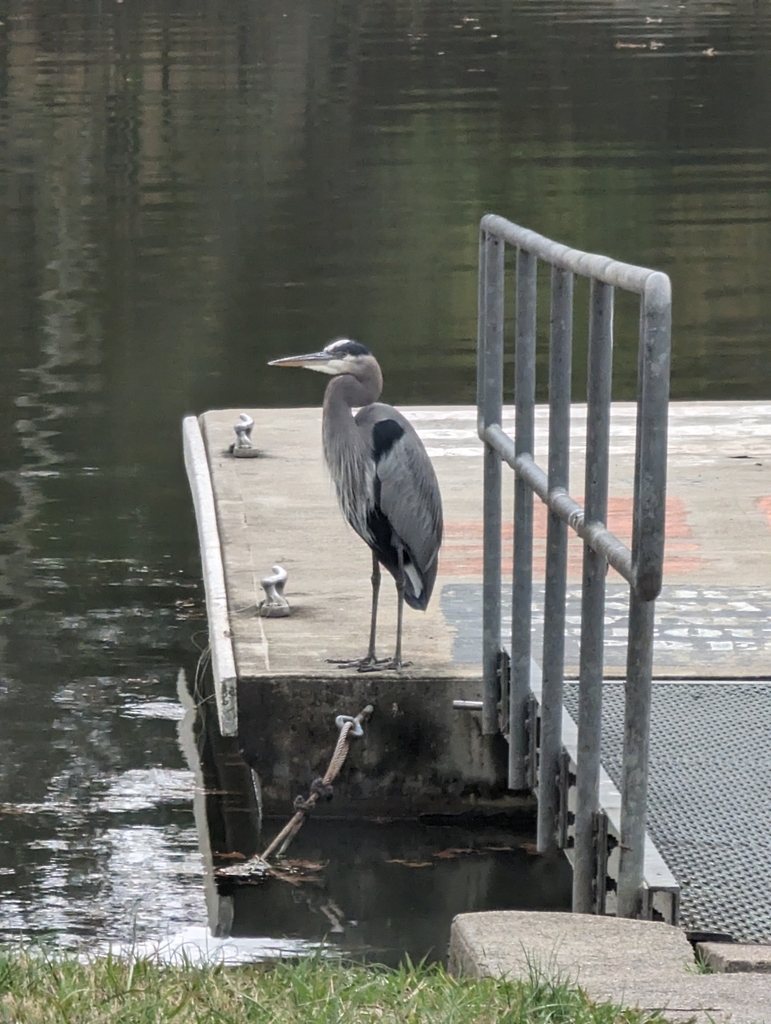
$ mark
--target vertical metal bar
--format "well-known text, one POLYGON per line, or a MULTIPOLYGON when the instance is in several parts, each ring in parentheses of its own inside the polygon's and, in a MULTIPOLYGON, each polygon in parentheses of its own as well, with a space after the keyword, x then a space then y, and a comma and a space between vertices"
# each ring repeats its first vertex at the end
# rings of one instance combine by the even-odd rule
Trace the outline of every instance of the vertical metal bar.
MULTIPOLYGON (((577 773, 577 793, 573 890, 573 912, 591 913, 595 907, 592 819, 599 806, 599 781, 601 746, 601 728, 606 560, 585 543, 584 547, 579 695, 577 773)), ((613 287, 592 278, 591 286, 587 392, 587 421, 585 499, 585 517, 587 522, 606 522, 608 486, 610 415, 612 383, 613 287)))
POLYGON ((487 246, 486 242, 487 236, 485 230, 480 228, 478 251, 478 317, 477 340, 477 426, 480 433, 484 426, 485 378, 485 358, 484 341, 486 329, 486 290, 487 270, 486 266, 487 246))
POLYGON ((653 633, 655 601, 643 602, 631 588, 625 695, 624 741, 621 785, 622 799, 619 879, 617 915, 621 917, 639 917, 644 869, 644 846, 645 838, 652 673, 653 633))
POLYGON ((664 542, 668 415, 671 338, 671 289, 669 278, 664 274, 657 272, 649 274, 642 300, 638 376, 638 450, 636 454, 635 493, 635 518, 632 548, 635 573, 635 587, 640 597, 650 601, 657 597, 661 586, 664 542))
MULTIPOLYGON (((560 847, 559 798, 560 757, 562 746, 562 728, 566 589, 568 546, 567 525, 554 512, 549 512, 547 530, 543 641, 543 655, 537 841, 538 850, 545 853, 560 847)), ((549 491, 569 488, 573 294, 574 274, 561 268, 552 267, 549 387, 549 454, 548 461, 549 491)))
POLYGON ((665 517, 667 422, 671 336, 671 293, 668 277, 659 273, 650 275, 642 301, 638 371, 638 404, 635 473, 634 515, 632 545, 635 580, 631 589, 621 790, 622 797, 618 908, 618 916, 639 916, 641 908, 647 799, 655 597, 661 586, 665 517))
MULTIPOLYGON (((484 454, 483 540, 483 698, 482 729, 484 735, 494 735, 498 730, 497 706, 499 698, 498 666, 501 638, 501 458, 487 443, 484 454)), ((503 335, 504 241, 484 232, 481 242, 479 316, 478 346, 482 351, 480 362, 480 417, 484 427, 501 423, 503 387, 503 335)))
MULTIPOLYGON (((509 788, 515 790, 527 788, 527 767, 528 745, 526 717, 530 691, 531 650, 533 509, 533 494, 528 484, 517 475, 514 484, 514 558, 512 588, 511 665, 509 717, 509 788)), ((534 435, 537 259, 530 253, 518 248, 516 280, 515 381, 515 454, 534 453, 534 435)))

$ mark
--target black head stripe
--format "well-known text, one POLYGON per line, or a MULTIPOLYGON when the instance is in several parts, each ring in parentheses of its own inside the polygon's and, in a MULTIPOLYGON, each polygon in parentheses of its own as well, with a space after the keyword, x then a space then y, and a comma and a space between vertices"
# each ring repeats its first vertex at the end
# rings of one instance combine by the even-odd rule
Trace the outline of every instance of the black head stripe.
POLYGON ((376 463, 389 453, 394 444, 404 435, 404 429, 397 421, 390 419, 384 419, 375 423, 372 430, 372 454, 376 463))
POLYGON ((325 349, 326 352, 331 352, 341 357, 346 355, 355 356, 365 356, 371 354, 367 348, 359 343, 350 339, 340 338, 328 344, 325 349))

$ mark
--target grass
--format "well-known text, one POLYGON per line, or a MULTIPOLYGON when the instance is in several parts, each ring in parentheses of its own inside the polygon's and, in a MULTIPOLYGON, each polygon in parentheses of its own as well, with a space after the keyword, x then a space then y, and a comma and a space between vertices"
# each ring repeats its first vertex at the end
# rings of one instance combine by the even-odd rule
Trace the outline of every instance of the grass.
POLYGON ((697 948, 695 954, 693 965, 689 965, 686 969, 688 973, 692 973, 702 975, 710 974, 714 973, 714 969, 709 964, 701 950, 697 948))
POLYGON ((593 1004, 578 988, 531 970, 530 980, 522 982, 455 979, 441 967, 407 964, 398 969, 346 965, 317 958, 244 967, 175 965, 169 967, 152 960, 107 958, 80 961, 74 956, 37 948, 0 949, 0 1023, 7 1024, 160 1024, 169 1020, 183 1024, 404 1024, 640 1024, 665 1021, 662 1016, 619 1008, 611 1004, 593 1004))

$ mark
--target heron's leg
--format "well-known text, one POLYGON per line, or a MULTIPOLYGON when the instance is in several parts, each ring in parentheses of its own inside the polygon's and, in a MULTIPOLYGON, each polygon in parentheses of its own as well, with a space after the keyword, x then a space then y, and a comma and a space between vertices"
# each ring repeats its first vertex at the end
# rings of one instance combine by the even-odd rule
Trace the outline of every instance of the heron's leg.
POLYGON ((372 551, 372 573, 371 577, 372 591, 371 622, 368 650, 364 658, 346 660, 334 659, 327 660, 341 667, 356 668, 360 671, 369 671, 392 667, 392 659, 376 659, 376 650, 377 613, 381 580, 381 573, 380 564, 374 551, 372 551))
MULTIPOLYGON (((397 630, 396 647, 393 659, 373 660, 364 659, 359 666, 359 671, 396 670, 409 666, 411 662, 403 662, 401 657, 403 610, 404 606, 404 577, 402 561, 403 555, 400 547, 398 551, 399 563, 399 574, 396 580, 397 598, 397 630)), ((374 636, 374 611, 373 613, 373 638, 374 636)))
POLYGON ((393 668, 398 669, 409 666, 409 662, 402 662, 402 633, 404 602, 404 588, 403 553, 401 548, 399 548, 399 578, 396 583, 397 589, 397 629, 396 646, 393 661, 393 668))
POLYGON ((371 578, 372 588, 372 596, 371 619, 369 645, 365 661, 375 662, 376 658, 376 640, 377 618, 378 603, 381 580, 381 573, 379 561, 374 551, 372 553, 372 561, 373 565, 371 578))
POLYGON ((402 578, 397 585, 397 628, 396 645, 394 657, 394 667, 398 668, 402 666, 401 650, 402 646, 402 632, 404 599, 404 583, 402 578))

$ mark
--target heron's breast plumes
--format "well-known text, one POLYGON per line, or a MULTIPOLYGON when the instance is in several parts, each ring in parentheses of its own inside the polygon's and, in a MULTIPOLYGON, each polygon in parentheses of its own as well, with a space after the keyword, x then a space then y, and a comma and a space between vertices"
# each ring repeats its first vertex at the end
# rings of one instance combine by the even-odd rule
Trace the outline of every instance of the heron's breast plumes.
POLYGON ((371 543, 368 525, 368 519, 375 502, 375 467, 367 452, 355 444, 346 446, 334 443, 334 439, 325 431, 324 442, 325 461, 335 486, 338 501, 344 517, 354 529, 367 543, 371 543))

